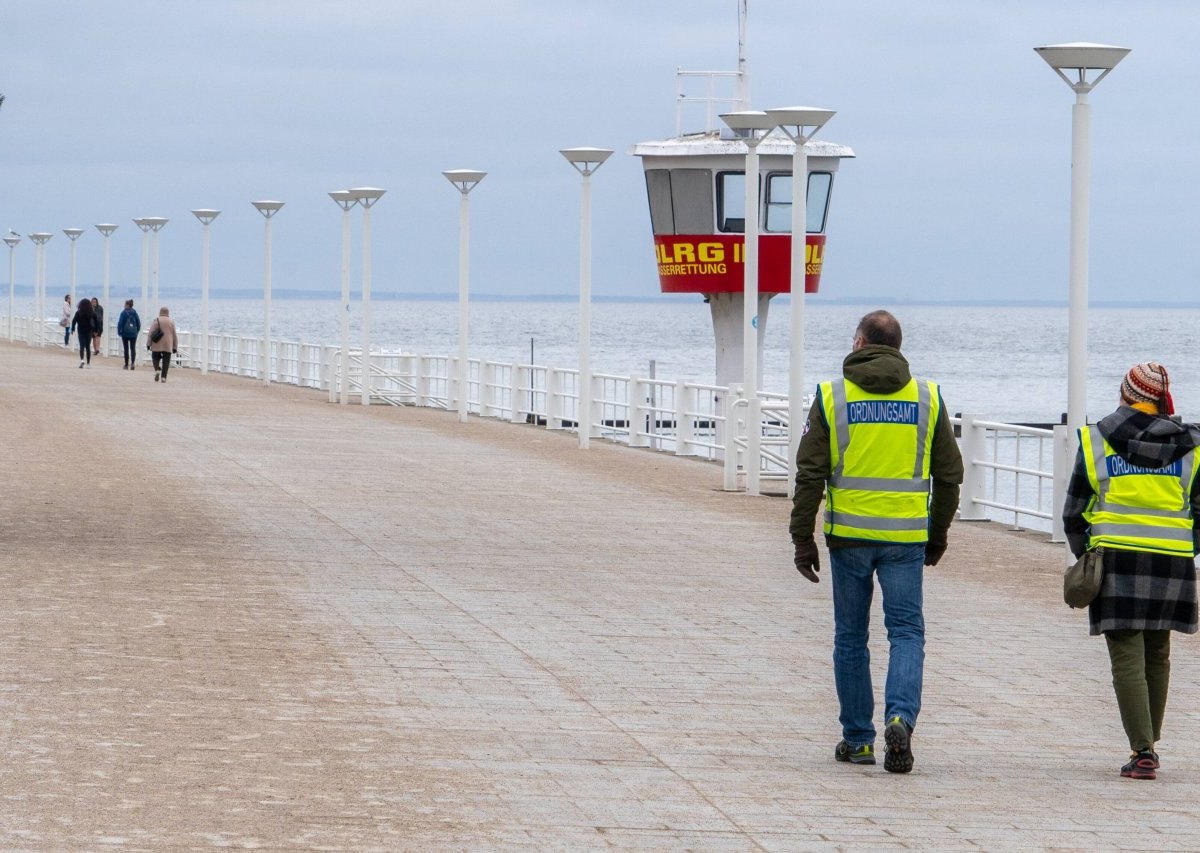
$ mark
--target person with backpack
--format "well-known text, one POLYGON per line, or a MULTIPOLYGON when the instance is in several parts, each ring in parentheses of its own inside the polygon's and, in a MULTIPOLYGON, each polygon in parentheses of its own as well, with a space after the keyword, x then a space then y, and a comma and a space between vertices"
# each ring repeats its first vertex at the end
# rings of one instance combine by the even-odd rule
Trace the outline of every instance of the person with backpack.
POLYGON ((136 342, 140 332, 140 318, 134 307, 133 299, 127 299, 123 310, 118 319, 117 332, 122 341, 124 361, 123 369, 133 370, 136 366, 136 342))
POLYGON ((70 326, 67 333, 76 332, 80 355, 80 369, 84 368, 86 358, 86 364, 89 368, 92 351, 92 341, 95 318, 91 301, 85 298, 80 300, 70 326))

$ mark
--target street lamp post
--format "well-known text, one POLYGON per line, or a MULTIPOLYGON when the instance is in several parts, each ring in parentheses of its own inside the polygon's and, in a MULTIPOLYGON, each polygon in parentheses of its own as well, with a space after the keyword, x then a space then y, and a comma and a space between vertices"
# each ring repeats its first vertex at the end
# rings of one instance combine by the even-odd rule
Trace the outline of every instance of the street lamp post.
POLYGON ((53 235, 47 232, 37 232, 29 235, 37 247, 35 254, 35 318, 36 326, 36 346, 44 346, 45 330, 45 305, 46 275, 45 244, 53 235))
POLYGON ((152 300, 154 307, 155 317, 160 306, 160 248, 159 233, 169 220, 162 217, 147 217, 142 220, 152 233, 151 244, 152 257, 151 274, 152 300))
POLYGON ((593 421, 592 404, 593 397, 590 364, 590 316, 592 263, 591 186, 590 176, 613 154, 612 150, 590 147, 576 147, 559 151, 582 176, 581 202, 580 274, 578 397, 577 412, 579 447, 588 450, 593 421))
POLYGON ((141 282, 140 305, 142 311, 148 311, 149 250, 149 225, 145 218, 134 218, 132 222, 142 231, 141 250, 141 282))
MULTIPOLYGON (((110 282, 110 237, 119 226, 111 223, 102 223, 95 226, 104 238, 103 253, 103 303, 110 319, 115 315, 109 310, 110 282)), ((102 339, 104 343, 104 351, 106 355, 112 354, 113 338, 106 329, 102 339)))
POLYGON ((9 266, 10 280, 8 306, 8 339, 11 343, 14 339, 14 321, 13 317, 14 311, 15 269, 15 248, 20 242, 20 237, 14 234, 2 238, 10 250, 10 261, 9 266))
POLYGON ((329 196, 342 210, 341 295, 341 308, 339 314, 340 340, 340 385, 339 404, 349 404, 349 366, 350 362, 349 341, 351 305, 350 282, 350 250, 351 234, 350 211, 359 202, 348 189, 328 192, 329 196))
POLYGON ((1069 272, 1068 384, 1067 425, 1072 434, 1086 423, 1088 268, 1090 156, 1090 106, 1087 94, 1131 51, 1126 48, 1088 43, 1071 43, 1034 48, 1077 95, 1072 112, 1072 155, 1069 272), (1089 72, 1100 72, 1092 79, 1088 79, 1089 72))
POLYGON ((362 364, 361 404, 369 407, 371 382, 370 370, 371 280, 371 237, 370 214, 371 209, 385 193, 384 189, 370 187, 350 188, 351 196, 363 207, 362 258, 362 364))
POLYGON ((747 493, 754 496, 760 494, 761 442, 761 405, 758 395, 758 366, 759 338, 757 321, 759 297, 758 280, 759 230, 759 162, 757 148, 762 139, 778 125, 775 120, 763 111, 746 110, 721 115, 722 120, 747 147, 745 174, 744 283, 743 308, 743 385, 748 404, 747 419, 747 444, 745 464, 747 493))
POLYGON ((210 262, 210 226, 221 211, 213 209, 193 209, 192 213, 202 225, 202 253, 201 276, 202 303, 201 310, 202 316, 200 369, 202 375, 206 375, 208 371, 209 357, 209 318, 208 314, 209 302, 210 262))
POLYGON ((262 376, 264 384, 269 384, 271 375, 271 335, 270 318, 272 279, 272 218, 285 204, 279 201, 264 200, 251 203, 264 217, 264 326, 262 376))
POLYGON ((483 171, 461 169, 444 171, 443 175, 460 191, 459 266, 458 366, 458 414, 460 422, 466 423, 468 419, 469 397, 469 354, 468 349, 469 325, 469 192, 488 174, 483 171))
POLYGON ((70 251, 70 289, 71 301, 73 308, 76 304, 77 262, 76 242, 80 236, 84 233, 84 229, 78 228, 63 229, 63 233, 68 237, 71 242, 70 251))
POLYGON ((805 313, 807 256, 807 185, 808 173, 806 143, 835 115, 834 111, 810 107, 791 107, 767 110, 768 114, 794 143, 792 175, 792 206, 790 284, 790 329, 788 483, 788 495, 794 495, 798 446, 802 432, 804 381, 805 313))

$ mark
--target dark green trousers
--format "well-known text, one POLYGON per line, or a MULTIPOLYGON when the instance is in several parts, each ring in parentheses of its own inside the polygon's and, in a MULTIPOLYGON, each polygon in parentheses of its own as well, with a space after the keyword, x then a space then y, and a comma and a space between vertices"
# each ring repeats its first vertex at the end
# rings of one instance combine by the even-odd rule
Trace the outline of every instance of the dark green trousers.
POLYGON ((1160 737, 1169 688, 1170 660, 1170 630, 1113 630, 1105 633, 1111 660, 1113 683, 1123 725, 1132 751, 1152 750, 1160 737))

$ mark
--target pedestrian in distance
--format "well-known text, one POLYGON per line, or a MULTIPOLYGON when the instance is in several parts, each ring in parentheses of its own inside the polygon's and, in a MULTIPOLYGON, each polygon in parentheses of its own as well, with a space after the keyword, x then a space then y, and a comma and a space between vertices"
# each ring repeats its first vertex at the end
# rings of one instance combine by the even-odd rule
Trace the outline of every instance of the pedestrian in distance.
POLYGON ((65 294, 59 323, 64 329, 64 347, 69 346, 69 341, 71 330, 71 323, 73 316, 73 311, 72 302, 70 294, 65 294))
POLYGON ((1156 746, 1161 735, 1169 688, 1171 631, 1194 635, 1198 629, 1195 556, 1200 550, 1200 488, 1197 484, 1196 449, 1200 442, 1200 430, 1175 416, 1167 369, 1154 361, 1133 366, 1121 382, 1118 408, 1095 424, 1078 430, 1079 446, 1063 509, 1064 530, 1071 550, 1078 558, 1088 550, 1101 549, 1102 579, 1098 596, 1089 606, 1090 635, 1104 635, 1108 647, 1114 690, 1132 756, 1119 772, 1123 778, 1155 780, 1160 764, 1156 746))
POLYGON ((153 364, 155 372, 153 380, 165 382, 170 365, 172 355, 177 354, 178 345, 176 327, 169 315, 169 309, 165 306, 160 308, 159 313, 148 329, 148 347, 151 351, 153 364))
POLYGON ((93 306, 94 320, 93 345, 94 354, 101 355, 101 340, 104 329, 104 308, 99 302, 98 298, 94 297, 90 300, 93 306))
POLYGON ((76 331, 80 357, 80 369, 84 368, 85 364, 90 367, 90 362, 92 351, 92 341, 94 325, 94 313, 91 301, 87 299, 81 299, 70 325, 69 331, 76 331))
POLYGON ((819 583, 819 553, 814 537, 815 516, 825 496, 824 533, 830 562, 834 616, 834 681, 839 702, 842 739, 833 750, 836 761, 875 765, 874 699, 867 642, 875 577, 880 585, 890 653, 884 695, 885 771, 907 774, 913 767, 912 735, 921 707, 924 656, 923 567, 936 565, 946 551, 948 530, 956 511, 964 467, 937 383, 913 377, 901 351, 902 333, 898 320, 885 310, 865 314, 855 331, 852 352, 844 359, 842 377, 820 384, 799 445, 790 531, 795 551, 795 567, 808 581, 819 583))
POLYGON ((123 369, 135 370, 137 356, 136 351, 136 342, 140 332, 140 318, 134 307, 133 299, 127 299, 123 310, 118 319, 117 332, 122 341, 124 362, 123 369))

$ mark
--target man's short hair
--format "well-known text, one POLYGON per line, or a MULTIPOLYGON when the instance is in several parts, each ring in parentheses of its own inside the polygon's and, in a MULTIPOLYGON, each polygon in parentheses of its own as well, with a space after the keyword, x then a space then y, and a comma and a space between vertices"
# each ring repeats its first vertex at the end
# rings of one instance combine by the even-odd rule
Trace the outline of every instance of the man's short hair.
POLYGON ((900 350, 902 339, 901 327, 896 317, 886 310, 876 310, 863 316, 856 330, 856 336, 861 337, 866 344, 884 345, 900 350))

